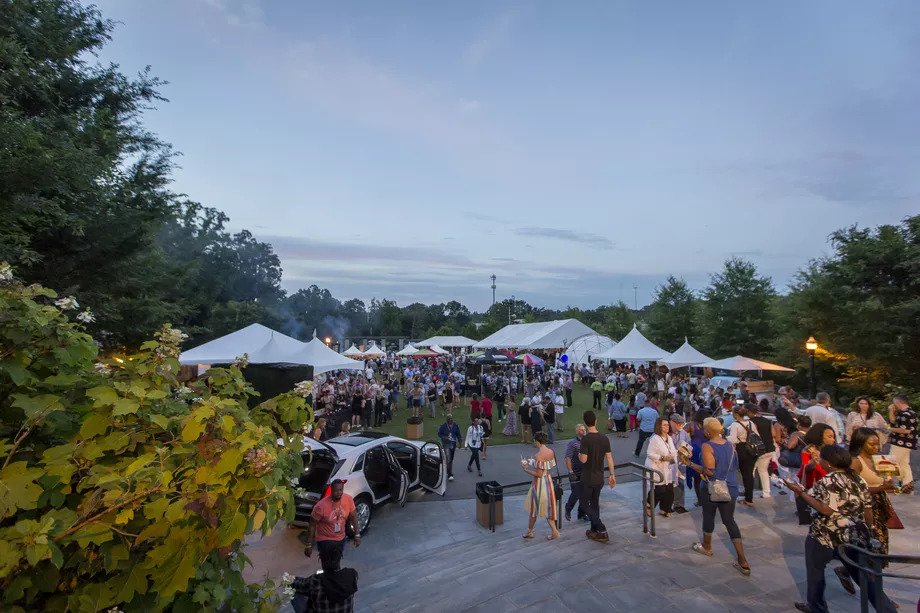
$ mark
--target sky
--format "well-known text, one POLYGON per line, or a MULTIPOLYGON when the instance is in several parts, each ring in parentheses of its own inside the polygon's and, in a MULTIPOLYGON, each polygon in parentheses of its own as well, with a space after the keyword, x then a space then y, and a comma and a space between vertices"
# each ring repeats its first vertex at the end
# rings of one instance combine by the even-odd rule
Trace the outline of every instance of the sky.
POLYGON ((282 262, 287 291, 317 283, 341 299, 391 298, 402 304, 459 300, 475 311, 487 308, 492 298, 490 275, 496 274, 497 300, 512 296, 548 308, 652 301, 655 288, 673 274, 701 290, 729 257, 749 258, 782 291, 809 259, 829 254, 828 234, 845 226, 896 223, 920 208, 920 1, 816 0, 805 2, 668 1, 502 2, 308 2, 296 0, 104 0, 95 4, 119 25, 100 57, 132 75, 150 64, 152 73, 168 82, 160 92, 170 100, 145 115, 145 124, 182 153, 172 189, 229 214, 232 230, 246 228, 273 245, 282 262))

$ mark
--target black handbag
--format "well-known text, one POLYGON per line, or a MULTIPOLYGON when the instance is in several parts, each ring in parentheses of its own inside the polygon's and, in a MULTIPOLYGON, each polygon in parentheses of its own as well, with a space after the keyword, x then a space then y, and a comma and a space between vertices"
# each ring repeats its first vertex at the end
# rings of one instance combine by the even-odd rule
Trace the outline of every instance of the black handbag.
POLYGON ((556 470, 557 477, 553 480, 554 490, 554 496, 557 501, 561 499, 564 493, 564 490, 561 484, 561 477, 558 464, 556 461, 555 451, 553 456, 556 470))

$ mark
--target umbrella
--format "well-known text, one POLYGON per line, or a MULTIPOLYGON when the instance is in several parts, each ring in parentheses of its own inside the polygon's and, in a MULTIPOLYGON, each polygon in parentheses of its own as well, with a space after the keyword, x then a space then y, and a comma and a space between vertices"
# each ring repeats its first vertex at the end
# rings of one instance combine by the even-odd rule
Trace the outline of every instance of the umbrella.
POLYGON ((794 369, 789 368, 750 358, 739 355, 719 360, 713 360, 694 365, 699 367, 726 370, 738 372, 751 371, 773 371, 794 372, 794 369))
POLYGON ((541 366, 545 364, 544 360, 535 355, 528 353, 517 356, 517 359, 521 360, 524 365, 529 366, 541 366))

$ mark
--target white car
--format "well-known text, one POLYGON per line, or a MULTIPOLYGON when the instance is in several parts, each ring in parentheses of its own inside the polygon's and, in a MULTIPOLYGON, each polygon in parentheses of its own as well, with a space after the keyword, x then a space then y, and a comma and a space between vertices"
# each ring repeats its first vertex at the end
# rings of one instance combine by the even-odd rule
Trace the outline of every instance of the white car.
POLYGON ((447 481, 445 453, 439 442, 411 441, 383 433, 367 431, 336 437, 324 442, 305 437, 305 449, 302 455, 305 468, 303 474, 293 483, 296 508, 294 526, 303 527, 309 523, 312 510, 316 502, 330 493, 332 479, 345 480, 344 491, 354 498, 358 528, 362 534, 367 530, 375 507, 386 502, 397 502, 401 507, 405 505, 408 492, 421 488, 441 495, 445 494, 447 481))

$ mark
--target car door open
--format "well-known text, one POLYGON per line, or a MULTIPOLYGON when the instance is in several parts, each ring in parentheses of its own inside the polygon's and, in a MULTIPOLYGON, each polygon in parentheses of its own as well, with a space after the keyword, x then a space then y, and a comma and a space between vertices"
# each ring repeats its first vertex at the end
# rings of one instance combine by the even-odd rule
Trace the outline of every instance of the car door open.
POLYGON ((419 474, 421 487, 443 496, 446 491, 447 481, 445 455, 442 445, 438 442, 427 442, 418 450, 419 458, 419 474))
POLYGON ((401 506, 405 506, 407 499, 409 481, 407 473, 399 464, 390 452, 387 449, 389 486, 390 502, 396 503, 401 506))

